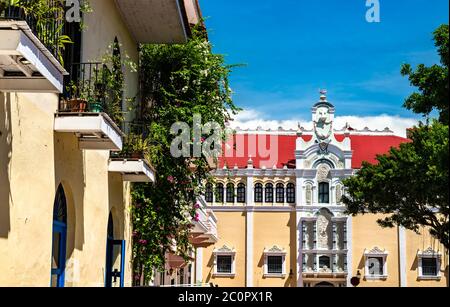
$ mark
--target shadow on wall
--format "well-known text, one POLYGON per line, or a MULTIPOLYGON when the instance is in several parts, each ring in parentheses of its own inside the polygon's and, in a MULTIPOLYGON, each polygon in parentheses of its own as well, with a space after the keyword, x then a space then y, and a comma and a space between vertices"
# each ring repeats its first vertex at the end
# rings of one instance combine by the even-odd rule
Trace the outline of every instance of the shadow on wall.
POLYGON ((75 135, 68 133, 54 133, 55 177, 55 192, 61 182, 66 195, 68 220, 67 241, 67 259, 70 259, 75 249, 82 251, 85 240, 84 223, 84 193, 86 186, 84 167, 85 164, 83 152, 78 146, 78 140, 75 135))
POLYGON ((13 205, 10 187, 10 177, 8 170, 12 154, 12 139, 11 116, 11 94, 0 92, 0 238, 8 238, 11 226, 10 207, 13 205))

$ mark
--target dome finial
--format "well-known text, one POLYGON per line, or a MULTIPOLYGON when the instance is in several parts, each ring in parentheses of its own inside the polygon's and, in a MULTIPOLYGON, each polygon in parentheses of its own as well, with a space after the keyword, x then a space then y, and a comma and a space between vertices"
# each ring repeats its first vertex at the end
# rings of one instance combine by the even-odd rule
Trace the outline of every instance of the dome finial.
POLYGON ((327 93, 327 90, 326 89, 322 89, 318 92, 321 94, 320 99, 322 101, 327 101, 327 95, 326 97, 327 93))

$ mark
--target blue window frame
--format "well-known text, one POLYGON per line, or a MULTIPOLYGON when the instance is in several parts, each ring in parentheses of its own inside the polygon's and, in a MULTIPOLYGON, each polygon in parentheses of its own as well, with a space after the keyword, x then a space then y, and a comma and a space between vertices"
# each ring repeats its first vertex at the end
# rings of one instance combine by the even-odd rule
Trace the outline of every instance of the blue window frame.
POLYGON ((65 279, 66 255, 67 226, 67 207, 65 194, 61 184, 58 188, 55 199, 53 213, 52 247, 51 268, 51 287, 64 287, 65 279))
POLYGON ((124 287, 124 279, 125 257, 125 240, 114 240, 114 226, 113 221, 112 214, 110 213, 108 221, 107 237, 106 256, 106 266, 105 287, 124 287))

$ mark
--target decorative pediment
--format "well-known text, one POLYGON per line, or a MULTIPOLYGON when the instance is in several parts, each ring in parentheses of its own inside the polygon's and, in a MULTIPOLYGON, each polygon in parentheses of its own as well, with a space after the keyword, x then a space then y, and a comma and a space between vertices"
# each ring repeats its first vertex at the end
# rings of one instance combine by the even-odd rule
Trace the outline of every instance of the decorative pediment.
POLYGON ((265 249, 264 252, 266 254, 285 254, 286 252, 284 248, 281 248, 276 245, 275 245, 269 249, 265 249))
POLYGON ((426 250, 420 251, 418 253, 419 256, 432 257, 440 257, 441 255, 441 253, 437 251, 435 251, 432 247, 428 247, 426 250))
POLYGON ((381 250, 379 247, 375 246, 375 247, 368 251, 366 249, 365 254, 368 255, 378 255, 383 256, 387 254, 386 250, 381 250))
POLYGON ((235 249, 233 248, 228 247, 227 245, 223 245, 221 248, 215 249, 214 248, 213 253, 218 254, 231 254, 235 253, 235 249))

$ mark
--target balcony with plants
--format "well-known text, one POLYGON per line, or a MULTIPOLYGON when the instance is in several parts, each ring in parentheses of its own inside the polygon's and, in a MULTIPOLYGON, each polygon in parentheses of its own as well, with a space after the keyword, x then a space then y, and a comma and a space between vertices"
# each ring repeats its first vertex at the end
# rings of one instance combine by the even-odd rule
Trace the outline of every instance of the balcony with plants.
POLYGON ((80 149, 121 151, 123 147, 123 134, 121 129, 124 118, 124 93, 126 85, 123 70, 125 68, 135 71, 134 64, 121 58, 119 53, 115 52, 118 47, 113 43, 100 62, 72 63, 69 68, 69 74, 65 79, 65 89, 60 98, 59 108, 55 116, 55 132, 74 133, 78 136, 80 149))
MULTIPOLYGON (((27 92, 48 92, 61 93, 63 89, 63 77, 67 74, 63 62, 65 46, 72 43, 71 37, 67 33, 66 28, 68 24, 65 17, 66 13, 65 1, 61 0, 0 0, 0 57, 0 90, 4 91, 27 92)), ((88 10, 83 4, 81 10, 88 10)))
POLYGON ((128 123, 127 124, 129 132, 125 139, 122 151, 111 153, 109 164, 109 172, 122 173, 123 181, 134 182, 155 182, 155 171, 150 163, 150 159, 148 154, 149 146, 148 140, 145 137, 144 126, 128 123))
POLYGON ((218 241, 217 222, 217 218, 212 210, 207 208, 206 202, 204 198, 200 197, 195 207, 196 212, 193 221, 193 225, 191 231, 190 242, 195 248, 202 247, 206 247, 210 246, 214 244, 218 241))

